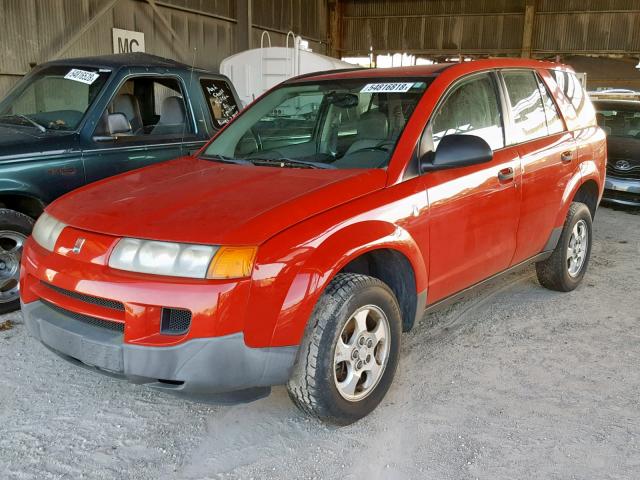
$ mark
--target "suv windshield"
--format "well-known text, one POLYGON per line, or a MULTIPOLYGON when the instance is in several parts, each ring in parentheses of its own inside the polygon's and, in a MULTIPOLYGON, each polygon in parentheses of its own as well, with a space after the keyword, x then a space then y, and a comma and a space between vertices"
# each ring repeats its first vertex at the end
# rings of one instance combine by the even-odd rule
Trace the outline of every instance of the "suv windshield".
POLYGON ((286 85, 271 92, 254 104, 220 133, 204 152, 204 158, 247 164, 307 168, 386 168, 399 136, 431 80, 422 78, 417 81, 384 81, 380 79, 360 79, 286 85))
POLYGON ((637 105, 625 105, 622 101, 620 104, 612 103, 599 103, 595 103, 597 123, 609 136, 639 138, 640 140, 640 103, 637 105))
POLYGON ((52 66, 38 71, 24 79, 4 102, 0 103, 0 124, 12 124, 38 129, 42 131, 53 130, 75 130, 78 126, 88 108, 102 88, 110 73, 93 68, 62 66, 52 66))

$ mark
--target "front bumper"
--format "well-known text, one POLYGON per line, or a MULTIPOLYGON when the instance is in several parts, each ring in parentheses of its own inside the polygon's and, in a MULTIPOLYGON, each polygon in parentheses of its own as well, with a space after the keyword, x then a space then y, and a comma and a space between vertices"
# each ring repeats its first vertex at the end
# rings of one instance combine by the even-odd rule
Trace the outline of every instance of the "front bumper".
POLYGON ((604 201, 621 205, 640 206, 640 180, 626 179, 617 178, 607 174, 605 182, 605 189, 603 199, 604 201))
POLYGON ((286 383, 295 359, 298 347, 249 348, 245 345, 242 332, 219 337, 192 339, 177 345, 164 347, 135 345, 124 343, 122 333, 87 323, 59 312, 39 300, 22 305, 24 321, 31 334, 49 348, 72 362, 112 375, 125 378, 134 383, 141 384, 207 401, 230 403, 252 400, 268 394, 270 386, 286 383))

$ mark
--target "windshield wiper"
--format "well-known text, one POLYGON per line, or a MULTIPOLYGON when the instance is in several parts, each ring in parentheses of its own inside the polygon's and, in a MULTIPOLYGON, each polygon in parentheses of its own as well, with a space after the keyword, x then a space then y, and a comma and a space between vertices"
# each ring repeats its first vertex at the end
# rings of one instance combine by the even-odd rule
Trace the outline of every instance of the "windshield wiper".
POLYGON ((323 163, 289 158, 284 157, 282 158, 253 158, 249 159, 252 163, 257 164, 263 164, 274 165, 278 164, 281 168, 289 167, 287 168, 296 167, 302 167, 320 169, 335 169, 336 167, 330 164, 323 163))
POLYGON ((2 115, 0 118, 9 118, 13 117, 18 118, 28 123, 39 130, 44 134, 47 130, 44 126, 27 116, 22 114, 10 114, 8 115, 2 115))
POLYGON ((225 163, 248 165, 252 164, 250 161, 242 159, 233 158, 218 154, 213 155, 201 155, 199 158, 206 160, 211 160, 220 162, 225 163))

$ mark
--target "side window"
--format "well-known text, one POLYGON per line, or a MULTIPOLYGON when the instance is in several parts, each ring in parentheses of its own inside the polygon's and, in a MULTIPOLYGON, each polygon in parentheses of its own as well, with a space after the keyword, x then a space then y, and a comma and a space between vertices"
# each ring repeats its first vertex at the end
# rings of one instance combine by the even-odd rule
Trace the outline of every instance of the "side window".
POLYGON ((175 78, 149 77, 129 78, 121 87, 103 114, 95 134, 122 137, 175 137, 194 134, 193 127, 187 116, 187 109, 179 81, 175 78))
POLYGON ((559 114, 558 109, 555 103, 543 81, 536 75, 540 91, 542 95, 548 131, 549 134, 553 134, 561 132, 564 130, 563 122, 559 114))
POLYGON ((505 82, 511 108, 515 128, 514 135, 514 141, 517 143, 524 142, 548 135, 548 131, 546 121, 545 110, 535 74, 531 71, 503 71, 503 77, 505 82))
POLYGON ((459 134, 469 134, 478 136, 484 139, 489 145, 494 150, 504 147, 504 132, 498 100, 492 79, 487 75, 481 75, 472 78, 456 86, 446 98, 443 104, 433 118, 431 125, 433 137, 433 147, 436 148, 440 140, 446 135, 459 134))
POLYGON ((577 123, 576 128, 592 126, 596 125, 595 110, 584 89, 580 82, 574 73, 565 71, 555 70, 551 70, 559 89, 563 92, 565 96, 573 106, 575 110, 577 118, 577 123))
POLYGON ((226 81, 219 79, 212 79, 200 78, 200 84, 206 101, 215 127, 219 129, 225 125, 238 113, 239 109, 229 85, 226 81))

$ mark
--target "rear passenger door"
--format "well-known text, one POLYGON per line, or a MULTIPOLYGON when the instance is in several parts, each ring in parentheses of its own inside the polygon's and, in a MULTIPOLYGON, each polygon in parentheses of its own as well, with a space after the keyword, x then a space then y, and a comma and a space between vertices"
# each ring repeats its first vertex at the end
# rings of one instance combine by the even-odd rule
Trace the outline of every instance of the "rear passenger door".
POLYGON ((429 205, 429 235, 430 241, 428 302, 432 303, 472 285, 508 267, 516 247, 516 235, 520 205, 520 162, 517 150, 506 146, 504 106, 500 96, 497 76, 490 71, 465 77, 451 87, 431 118, 421 142, 421 152, 434 151, 442 137, 453 134, 468 134, 478 136, 486 140, 493 150, 493 158, 489 163, 424 173, 429 205))
POLYGON ((87 140, 83 153, 87 182, 93 181, 154 163, 178 157, 183 154, 183 143, 201 140, 197 137, 192 114, 184 95, 184 86, 179 77, 171 76, 140 75, 127 78, 120 86, 104 111, 91 138, 87 140), (125 131, 111 132, 107 118, 112 114, 123 114, 128 124, 125 131))
POLYGON ((543 81, 534 70, 503 70, 501 74, 510 112, 510 142, 517 148, 522 164, 522 193, 520 219, 517 235, 516 249, 512 264, 517 264, 535 255, 548 248, 547 244, 559 235, 559 230, 554 232, 554 225, 566 186, 577 167, 576 146, 572 134, 568 132, 560 115, 556 104, 543 81))

